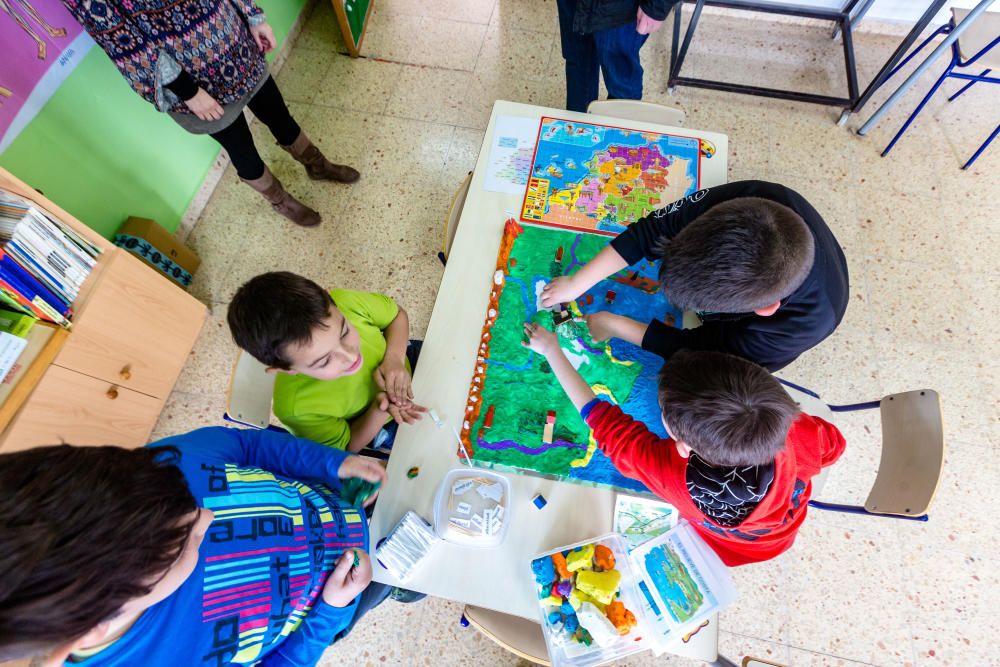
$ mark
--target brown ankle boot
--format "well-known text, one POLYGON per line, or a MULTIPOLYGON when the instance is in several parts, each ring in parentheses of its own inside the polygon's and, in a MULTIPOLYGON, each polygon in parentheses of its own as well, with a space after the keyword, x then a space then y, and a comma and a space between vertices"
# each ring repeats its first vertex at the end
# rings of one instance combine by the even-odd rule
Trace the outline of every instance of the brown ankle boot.
POLYGON ((304 132, 300 132, 296 140, 289 146, 280 146, 286 151, 291 154, 294 159, 303 164, 309 177, 314 180, 331 180, 343 183, 352 183, 360 179, 360 172, 346 165, 339 165, 329 162, 316 146, 311 142, 304 132))
POLYGON ((240 179, 261 194, 271 205, 274 210, 299 226, 310 227, 320 224, 321 220, 319 213, 298 201, 284 189, 280 182, 265 165, 265 172, 261 177, 253 180, 240 179))

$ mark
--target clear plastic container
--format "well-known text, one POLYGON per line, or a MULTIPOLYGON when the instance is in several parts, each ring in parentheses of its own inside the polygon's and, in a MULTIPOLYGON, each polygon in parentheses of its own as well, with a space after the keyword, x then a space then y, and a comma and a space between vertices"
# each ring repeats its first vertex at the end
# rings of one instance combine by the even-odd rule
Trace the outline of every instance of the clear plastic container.
POLYGON ((465 468, 452 470, 446 474, 437 490, 434 503, 434 526, 436 534, 446 541, 463 546, 486 548, 498 546, 503 542, 510 524, 511 516, 511 484, 503 475, 486 470, 465 468))
MULTIPOLYGON (((647 649, 648 645, 642 641, 647 633, 647 625, 642 615, 643 603, 638 587, 638 580, 629 560, 626 542, 619 534, 612 533, 540 554, 529 561, 529 573, 537 599, 543 592, 535 577, 531 564, 543 558, 548 558, 557 553, 565 553, 587 545, 604 545, 611 550, 615 558, 615 567, 621 574, 618 599, 635 617, 635 625, 627 634, 618 636, 614 642, 602 647, 596 641, 590 646, 579 643, 566 631, 563 621, 552 622, 548 616, 557 608, 539 598, 539 609, 543 633, 553 667, 591 667, 620 659, 647 649)), ((575 585, 578 572, 574 572, 573 581, 575 585)))

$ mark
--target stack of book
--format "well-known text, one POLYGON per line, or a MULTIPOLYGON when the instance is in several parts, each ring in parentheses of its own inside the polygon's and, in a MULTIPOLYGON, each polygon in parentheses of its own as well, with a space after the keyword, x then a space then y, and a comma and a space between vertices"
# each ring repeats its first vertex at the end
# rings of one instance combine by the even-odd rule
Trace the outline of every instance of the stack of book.
POLYGON ((0 190, 0 307, 28 314, 35 318, 68 327, 72 318, 72 304, 85 280, 93 268, 100 250, 62 222, 50 216, 29 201, 0 190))

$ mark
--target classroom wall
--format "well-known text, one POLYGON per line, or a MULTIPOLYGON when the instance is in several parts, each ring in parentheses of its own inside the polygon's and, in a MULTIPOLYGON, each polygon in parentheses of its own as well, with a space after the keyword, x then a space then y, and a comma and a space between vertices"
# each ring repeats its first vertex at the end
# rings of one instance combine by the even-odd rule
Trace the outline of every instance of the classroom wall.
MULTIPOLYGON (((102 50, 95 46, 27 127, 0 156, 0 165, 37 189, 106 238, 110 236, 129 215, 152 218, 173 232, 220 150, 217 144, 208 137, 190 135, 134 93, 102 50)), ((257 0, 264 10, 281 44, 308 0, 257 0)))

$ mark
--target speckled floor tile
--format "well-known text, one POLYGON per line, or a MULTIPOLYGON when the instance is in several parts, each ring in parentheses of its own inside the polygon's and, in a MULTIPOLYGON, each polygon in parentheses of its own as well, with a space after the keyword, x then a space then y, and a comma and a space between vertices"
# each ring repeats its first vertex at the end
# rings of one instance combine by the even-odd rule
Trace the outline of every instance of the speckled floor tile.
MULTIPOLYGON (((720 629, 719 642, 719 653, 739 665, 745 657, 749 656, 778 663, 782 665, 792 665, 788 661, 788 649, 786 645, 736 633, 720 629)), ((762 615, 766 615, 768 611, 761 611, 762 615)))
POLYGON ((379 114, 383 113, 404 69, 403 65, 370 58, 352 58, 336 54, 332 59, 326 72, 312 81, 315 93, 312 101, 317 105, 337 107, 361 112, 379 114))
POLYGON ((151 442, 164 437, 185 433, 205 426, 223 426, 227 425, 223 417, 226 407, 226 395, 224 389, 222 392, 208 393, 185 393, 176 391, 171 394, 152 432, 151 442))
POLYGON ((898 561, 902 556, 899 539, 893 539, 894 533, 884 525, 862 522, 867 517, 859 517, 858 529, 848 529, 827 523, 822 513, 811 513, 801 530, 786 565, 788 574, 784 587, 789 600, 794 600, 794 621, 789 628, 788 643, 795 647, 854 660, 882 665, 907 665, 914 661, 908 638, 907 623, 912 609, 906 599, 903 574, 898 561), (877 619, 877 623, 858 622, 862 619, 877 619))
POLYGON ((317 82, 323 80, 335 60, 345 59, 350 60, 345 56, 341 56, 329 49, 296 48, 292 52, 284 66, 275 78, 285 100, 306 103, 311 103, 317 93, 317 82))
POLYGON ((232 340, 226 318, 228 304, 214 303, 209 306, 209 316, 194 348, 191 352, 174 388, 175 392, 214 394, 227 392, 231 371, 238 355, 238 349, 232 340))

